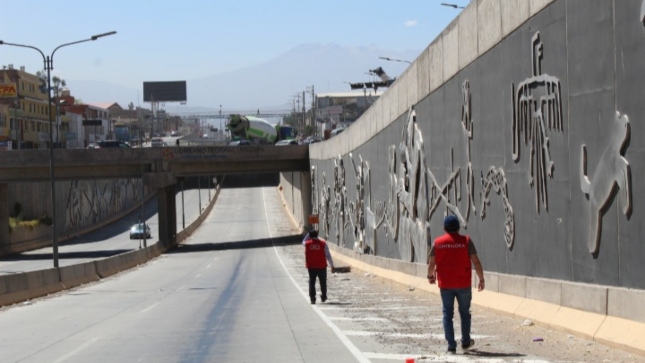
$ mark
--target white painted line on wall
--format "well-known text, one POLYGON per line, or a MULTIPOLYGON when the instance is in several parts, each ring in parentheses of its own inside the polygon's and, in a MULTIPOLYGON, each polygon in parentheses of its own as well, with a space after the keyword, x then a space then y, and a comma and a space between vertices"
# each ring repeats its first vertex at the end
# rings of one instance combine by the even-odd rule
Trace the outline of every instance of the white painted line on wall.
MULTIPOLYGON (((333 323, 316 305, 312 305, 313 309, 332 330, 339 339, 357 360, 359 363, 372 363, 351 341, 340 329, 340 328, 333 323)), ((308 295, 304 292, 289 272, 285 264, 279 255, 277 249, 274 244, 273 248, 276 255, 287 275, 297 289, 307 302, 309 299, 308 295)), ((267 225, 269 229, 269 235, 272 240, 273 237, 270 228, 266 205, 265 195, 263 187, 262 191, 264 211, 267 225)))
POLYGON ((98 338, 94 338, 88 341, 87 341, 80 346, 73 350, 67 354, 52 362, 53 363, 60 363, 75 355, 81 351, 85 349, 96 341, 98 340, 98 338))

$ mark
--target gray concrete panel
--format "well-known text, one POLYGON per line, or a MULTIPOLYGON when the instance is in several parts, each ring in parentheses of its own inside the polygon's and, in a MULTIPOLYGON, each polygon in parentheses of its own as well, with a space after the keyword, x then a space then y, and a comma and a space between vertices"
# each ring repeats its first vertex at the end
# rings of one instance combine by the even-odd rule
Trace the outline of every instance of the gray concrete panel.
POLYGON ((501 0, 481 0, 478 4, 478 9, 477 13, 478 21, 478 51, 480 56, 484 54, 502 39, 502 17, 501 0))
POLYGON ((555 0, 529 0, 529 2, 530 16, 534 16, 544 8, 548 6, 550 3, 554 1, 555 0))
POLYGON ((529 18, 529 2, 525 1, 507 0, 501 0, 501 4, 500 4, 502 16, 502 37, 507 36, 529 18))
POLYGON ((478 6, 467 6, 457 19, 458 25, 458 43, 459 61, 458 65, 460 70, 464 68, 478 57, 479 53, 478 48, 478 6))
POLYGON ((636 12, 642 1, 637 0, 614 2, 615 16, 616 41, 615 52, 617 68, 616 75, 616 109, 629 117, 631 128, 632 140, 625 151, 625 158, 630 162, 631 170, 632 213, 629 218, 620 212, 618 218, 619 228, 618 243, 620 247, 619 256, 619 277, 621 286, 644 288, 645 284, 641 276, 645 276, 645 265, 641 261, 645 255, 645 244, 640 236, 645 236, 645 223, 635 222, 644 211, 645 201, 645 189, 639 187, 639 181, 645 177, 645 143, 636 141, 639 135, 645 135, 645 123, 639 121, 644 117, 642 85, 645 84, 645 38, 643 34, 644 29, 642 23, 636 19, 636 12))
POLYGON ((429 65, 430 69, 429 73, 430 81, 430 92, 432 92, 443 84, 444 80, 443 51, 443 36, 439 35, 428 48, 429 56, 429 65))
POLYGON ((600 314, 607 314, 607 288, 603 287, 585 284, 572 284, 563 284, 562 295, 562 306, 570 307, 576 309, 593 312, 600 314))
POLYGON ((458 19, 450 24, 441 34, 442 40, 443 72, 443 79, 445 81, 453 77, 459 71, 459 28, 458 19))
POLYGON ((526 285, 526 297, 534 300, 543 301, 557 305, 561 305, 562 293, 562 282, 557 280, 534 278, 527 278, 526 285))

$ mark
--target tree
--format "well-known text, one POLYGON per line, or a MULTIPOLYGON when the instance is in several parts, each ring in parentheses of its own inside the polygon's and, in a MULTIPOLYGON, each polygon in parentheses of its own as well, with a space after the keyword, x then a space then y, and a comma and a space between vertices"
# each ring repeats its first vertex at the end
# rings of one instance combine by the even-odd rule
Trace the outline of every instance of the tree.
MULTIPOLYGON (((58 76, 52 76, 52 89, 54 92, 54 96, 57 97, 62 89, 66 86, 66 81, 58 76)), ((44 71, 38 71, 36 74, 40 81, 40 85, 39 88, 42 93, 47 93, 47 88, 48 82, 47 73, 44 71)))
POLYGON ((128 105, 128 110, 132 111, 134 108, 134 106, 133 102, 130 102, 128 105))

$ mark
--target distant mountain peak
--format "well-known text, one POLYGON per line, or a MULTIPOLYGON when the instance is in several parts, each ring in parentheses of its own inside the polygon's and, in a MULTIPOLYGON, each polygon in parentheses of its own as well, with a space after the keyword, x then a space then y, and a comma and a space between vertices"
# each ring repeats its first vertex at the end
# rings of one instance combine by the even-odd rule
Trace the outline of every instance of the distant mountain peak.
MULTIPOLYGON (((400 62, 389 62, 378 58, 384 56, 394 59, 403 59, 413 61, 421 52, 416 50, 409 50, 402 52, 384 50, 374 45, 362 46, 343 46, 332 43, 304 43, 296 46, 284 53, 253 66, 199 79, 187 80, 188 101, 186 106, 181 106, 183 110, 194 108, 219 110, 220 103, 226 109, 291 109, 294 94, 300 94, 308 87, 314 86, 316 92, 346 92, 350 90, 347 82, 360 82, 372 80, 367 72, 380 66, 392 77, 396 77, 404 71, 408 64, 400 62)), ((121 105, 126 105, 132 102, 137 106, 142 104, 142 91, 105 82, 68 80, 67 84, 74 96, 86 102, 117 102, 121 105)))

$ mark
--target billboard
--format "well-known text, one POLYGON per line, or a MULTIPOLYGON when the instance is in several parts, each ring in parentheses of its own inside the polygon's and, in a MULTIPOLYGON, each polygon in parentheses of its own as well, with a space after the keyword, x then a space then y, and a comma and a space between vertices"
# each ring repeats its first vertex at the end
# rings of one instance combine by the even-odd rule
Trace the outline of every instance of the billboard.
POLYGON ((186 81, 168 81, 164 82, 143 82, 143 92, 144 102, 187 102, 186 81))

